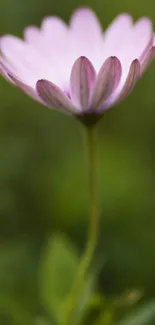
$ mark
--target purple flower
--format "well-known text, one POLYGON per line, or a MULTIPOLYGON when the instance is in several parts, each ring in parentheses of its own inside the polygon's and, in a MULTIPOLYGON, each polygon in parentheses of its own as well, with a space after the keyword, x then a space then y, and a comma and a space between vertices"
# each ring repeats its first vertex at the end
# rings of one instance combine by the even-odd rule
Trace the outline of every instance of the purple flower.
POLYGON ((131 17, 126 14, 119 15, 112 23, 104 33, 95 14, 89 9, 83 8, 75 11, 68 26, 60 19, 56 17, 48 17, 43 20, 40 30, 34 26, 30 26, 24 30, 24 41, 12 35, 1 36, 0 43, 0 47, 2 55, 0 59, 0 69, 3 76, 33 98, 49 107, 54 107, 64 112, 79 116, 93 115, 97 114, 99 117, 106 110, 112 106, 117 102, 123 100, 132 90, 136 82, 141 76, 146 69, 152 58, 154 53, 152 24, 148 18, 142 18, 134 24, 131 17))

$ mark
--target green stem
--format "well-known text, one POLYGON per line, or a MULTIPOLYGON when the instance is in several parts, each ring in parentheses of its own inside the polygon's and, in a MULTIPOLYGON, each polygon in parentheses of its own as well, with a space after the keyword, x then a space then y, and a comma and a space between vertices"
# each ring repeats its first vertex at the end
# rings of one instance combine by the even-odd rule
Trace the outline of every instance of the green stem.
POLYGON ((94 126, 86 129, 87 131, 87 140, 88 152, 89 174, 90 200, 90 222, 89 226, 88 237, 84 253, 79 267, 75 285, 74 284, 73 290, 70 297, 69 296, 68 307, 66 313, 65 325, 71 325, 75 323, 74 316, 75 316, 74 312, 76 311, 76 307, 78 306, 80 297, 83 293, 85 285, 86 278, 88 274, 94 255, 96 247, 98 235, 99 223, 98 195, 98 190, 97 159, 97 150, 96 131, 96 127, 94 126))
POLYGON ((89 171, 89 175, 90 197, 90 221, 89 228, 88 237, 85 254, 85 257, 87 261, 87 269, 90 265, 92 261, 96 246, 98 237, 99 223, 99 217, 98 186, 98 167, 97 160, 98 162, 97 148, 98 140, 97 142, 96 126, 88 129, 88 151, 89 171))

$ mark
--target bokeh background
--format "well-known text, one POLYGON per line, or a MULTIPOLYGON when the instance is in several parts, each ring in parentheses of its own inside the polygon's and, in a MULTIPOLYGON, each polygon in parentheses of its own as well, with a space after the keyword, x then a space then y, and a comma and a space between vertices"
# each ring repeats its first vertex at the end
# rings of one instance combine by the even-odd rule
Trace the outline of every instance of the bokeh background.
MULTIPOLYGON (((63 233, 68 239, 78 255, 82 252, 87 234, 89 194, 88 190, 87 161, 84 146, 82 127, 72 118, 63 115, 53 110, 48 110, 27 97, 0 77, 0 325, 44 324, 41 318, 48 314, 40 293, 41 272, 47 280, 52 273, 46 264, 45 257, 49 248, 49 240, 57 233, 63 233), (35 319, 36 323, 31 321, 35 319)), ((142 291, 144 300, 148 301, 155 297, 155 95, 155 62, 137 85, 134 91, 127 100, 117 107, 107 112, 100 124, 99 133, 100 180, 101 198, 101 223, 100 244, 98 250, 97 263, 101 264, 98 281, 98 290, 109 297, 121 294, 127 290, 138 289, 142 291)), ((90 6, 95 10, 105 28, 115 16, 121 12, 129 12, 136 20, 142 16, 149 16, 155 25, 155 0, 119 0, 110 2, 109 0, 86 0, 82 2, 78 0, 55 1, 47 0, 0 0, 0 33, 5 34, 9 33, 21 36, 24 28, 28 25, 35 24, 39 26, 43 17, 52 14, 61 16, 67 22, 73 10, 81 5, 90 6)))

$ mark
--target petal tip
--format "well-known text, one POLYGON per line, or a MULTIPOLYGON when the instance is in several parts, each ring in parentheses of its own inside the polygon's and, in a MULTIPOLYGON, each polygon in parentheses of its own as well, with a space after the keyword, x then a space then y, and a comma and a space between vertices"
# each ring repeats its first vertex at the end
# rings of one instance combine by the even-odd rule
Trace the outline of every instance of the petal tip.
POLYGON ((72 26, 77 25, 75 24, 81 21, 85 21, 86 19, 86 22, 90 20, 92 22, 97 21, 98 23, 98 19, 96 14, 95 11, 94 11, 88 6, 89 7, 85 6, 84 6, 77 8, 72 14, 71 16, 69 25, 72 26))
POLYGON ((79 57, 80 60, 84 62, 84 61, 88 60, 87 57, 82 55, 82 56, 79 57))
POLYGON ((42 93, 44 92, 44 86, 46 89, 47 81, 44 79, 39 79, 38 81, 37 79, 36 86, 36 90, 38 94, 39 97, 42 97, 42 93))
POLYGON ((120 62, 120 61, 117 56, 111 56, 111 60, 114 62, 117 62, 115 61, 119 62, 120 62))
POLYGON ((140 62, 137 58, 133 60, 131 64, 130 68, 133 69, 133 74, 134 74, 136 79, 138 79, 140 76, 141 67, 140 62))
POLYGON ((116 56, 112 56, 108 57, 106 61, 108 62, 108 61, 113 63, 118 62, 120 62, 119 58, 116 56))
POLYGON ((39 79, 38 81, 37 79, 36 85, 37 91, 40 86, 41 85, 47 81, 43 79, 39 79))
POLYGON ((77 16, 83 14, 81 15, 86 14, 94 13, 94 11, 88 6, 80 6, 79 8, 75 9, 72 15, 71 19, 75 16, 73 15, 77 16))
POLYGON ((134 66, 136 68, 140 67, 140 62, 138 58, 135 58, 131 63, 130 67, 134 66))

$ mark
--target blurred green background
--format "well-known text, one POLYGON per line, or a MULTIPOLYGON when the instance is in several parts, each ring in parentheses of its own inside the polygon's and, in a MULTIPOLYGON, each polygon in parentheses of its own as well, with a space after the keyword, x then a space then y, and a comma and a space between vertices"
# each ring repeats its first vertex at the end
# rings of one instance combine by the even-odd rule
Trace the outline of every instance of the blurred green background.
MULTIPOLYGON (((47 241, 57 233, 64 233, 74 245, 78 255, 82 252, 87 234, 88 216, 89 209, 88 204, 89 198, 88 187, 87 162, 83 139, 82 128, 74 119, 43 107, 27 97, 1 78, 0 83, 0 259, 0 325, 25 324, 31 324, 30 319, 37 319, 37 325, 43 324, 42 319, 46 314, 46 309, 40 295, 40 266, 45 255, 47 241)), ((101 265, 97 289, 108 297, 119 294, 131 289, 141 289, 144 293, 144 300, 152 299, 155 295, 155 95, 155 62, 149 70, 138 84, 128 99, 117 107, 107 112, 100 124, 99 133, 99 143, 101 206, 102 223, 98 253, 95 261, 101 265)), ((47 0, 0 0, 0 31, 3 35, 9 33, 21 36, 24 28, 28 25, 35 24, 39 26, 44 16, 49 15, 59 15, 67 22, 74 8, 84 5, 92 7, 96 12, 105 28, 115 16, 121 12, 129 12, 136 19, 142 16, 149 16, 155 25, 155 0, 140 1, 128 0, 119 0, 111 2, 107 0, 88 0, 83 3, 78 0, 55 1, 47 0)))

